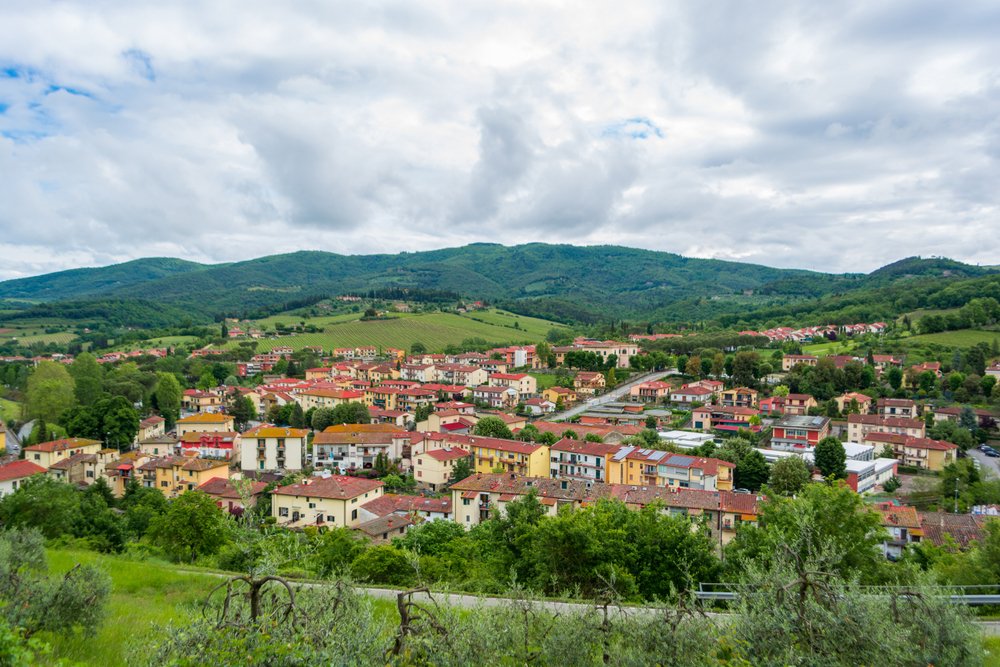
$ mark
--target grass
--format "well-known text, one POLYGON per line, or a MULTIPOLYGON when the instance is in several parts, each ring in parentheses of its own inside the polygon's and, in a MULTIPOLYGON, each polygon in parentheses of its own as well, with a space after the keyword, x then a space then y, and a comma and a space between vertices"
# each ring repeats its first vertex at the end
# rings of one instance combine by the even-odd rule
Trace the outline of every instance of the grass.
POLYGON ((21 404, 7 399, 0 398, 0 421, 2 421, 6 424, 9 420, 19 420, 21 415, 21 404))
POLYGON ((983 665, 986 667, 1000 667, 1000 636, 988 636, 983 639, 984 652, 985 652, 983 665))
POLYGON ((46 344, 53 343, 62 345, 70 343, 77 338, 76 334, 68 332, 62 332, 60 333, 44 333, 33 335, 23 336, 18 339, 21 344, 28 345, 37 343, 46 344))
POLYGON ((537 391, 541 392, 556 385, 557 379, 556 375, 552 373, 530 373, 537 381, 537 391))
POLYGON ((160 347, 175 347, 185 345, 197 341, 199 337, 184 335, 175 335, 148 339, 117 346, 113 349, 117 351, 124 351, 141 350, 160 347))
MULTIPOLYGON (((470 338, 481 338, 492 344, 541 341, 552 327, 563 326, 546 320, 518 316, 500 311, 482 311, 469 315, 442 313, 402 315, 380 320, 360 321, 357 315, 352 315, 352 320, 344 321, 340 315, 329 318, 313 318, 307 322, 318 326, 322 320, 337 319, 326 324, 322 333, 297 334, 273 339, 258 340, 257 352, 267 352, 275 347, 286 346, 298 349, 308 346, 321 346, 326 350, 341 347, 377 346, 383 349, 389 347, 408 349, 416 342, 423 343, 430 351, 439 351, 449 345, 457 345, 470 338), (513 328, 515 322, 519 328, 513 328)), ((226 343, 228 348, 236 348, 238 341, 226 343)), ((302 318, 293 318, 296 324, 302 318)))
POLYGON ((907 345, 920 344, 937 344, 952 347, 971 347, 981 343, 991 344, 995 341, 1000 341, 1000 332, 975 329, 958 330, 912 336, 901 340, 900 342, 907 345))
POLYGON ((132 643, 137 640, 153 642, 165 635, 170 625, 191 622, 200 611, 200 605, 209 591, 220 582, 219 578, 204 574, 180 573, 170 565, 151 562, 137 562, 87 551, 65 550, 48 550, 51 575, 61 575, 78 563, 97 565, 111 576, 113 588, 108 607, 108 616, 95 637, 75 635, 57 635, 44 637, 53 647, 52 658, 87 664, 124 665, 132 643))
POLYGON ((806 345, 802 345, 803 354, 818 356, 824 356, 848 354, 856 347, 855 341, 847 340, 841 341, 830 341, 806 345))

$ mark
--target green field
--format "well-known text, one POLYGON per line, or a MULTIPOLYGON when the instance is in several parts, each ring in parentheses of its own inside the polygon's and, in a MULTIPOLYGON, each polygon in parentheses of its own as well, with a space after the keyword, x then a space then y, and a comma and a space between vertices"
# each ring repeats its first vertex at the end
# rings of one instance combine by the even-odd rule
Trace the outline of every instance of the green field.
POLYGON ((537 381, 537 390, 539 393, 556 385, 557 377, 554 373, 530 373, 537 381))
POLYGON ((1000 342, 1000 332, 974 329, 958 330, 912 336, 901 340, 905 344, 936 344, 951 347, 971 347, 980 343, 986 343, 992 345, 994 341, 1000 342))
POLYGON ((38 343, 46 344, 50 343, 61 344, 66 344, 77 338, 76 334, 67 332, 53 333, 49 334, 45 333, 18 337, 18 341, 22 344, 27 345, 38 343))
POLYGON ((273 330, 278 323, 287 326, 294 326, 302 324, 325 327, 330 324, 340 323, 358 320, 362 315, 359 313, 344 313, 336 315, 313 317, 307 317, 295 315, 289 315, 281 314, 255 321, 254 324, 261 329, 269 329, 273 330))
POLYGON ((140 349, 147 349, 161 347, 173 347, 180 346, 192 343, 198 340, 197 336, 177 335, 154 338, 113 347, 112 349, 116 351, 128 351, 140 349))
POLYGON ((832 342, 829 341, 805 345, 802 346, 803 354, 819 356, 841 355, 850 354, 856 345, 852 340, 844 340, 832 342))
POLYGON ((21 415, 21 404, 7 399, 0 398, 0 421, 6 424, 9 420, 19 420, 21 415))
MULTIPOLYGON (((322 333, 299 334, 272 339, 258 340, 257 352, 266 352, 276 347, 287 346, 298 349, 308 346, 322 346, 326 351, 338 347, 355 347, 373 345, 383 348, 392 347, 408 349, 417 341, 423 344, 431 351, 440 350, 449 345, 456 345, 469 338, 481 338, 492 344, 541 341, 551 328, 564 326, 549 321, 515 315, 498 311, 482 311, 474 314, 490 321, 478 321, 469 316, 447 313, 403 315, 382 320, 361 321, 354 314, 351 321, 339 320, 327 324, 322 333), (516 322, 519 329, 512 328, 516 322)), ((315 318, 307 322, 317 325, 326 318, 315 318)), ((227 344, 227 348, 235 348, 240 343, 233 341, 227 344)))

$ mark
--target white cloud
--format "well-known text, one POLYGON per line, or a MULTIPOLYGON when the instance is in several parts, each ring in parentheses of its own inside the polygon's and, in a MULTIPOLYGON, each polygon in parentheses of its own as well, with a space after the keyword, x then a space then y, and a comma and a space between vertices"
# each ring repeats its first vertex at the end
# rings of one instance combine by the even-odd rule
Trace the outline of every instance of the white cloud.
POLYGON ((70 5, 20 0, 0 9, 0 279, 158 254, 222 262, 305 248, 357 253, 426 249, 475 241, 615 243, 782 266, 865 272, 906 255, 937 254, 997 264, 1000 160, 1000 12, 994 3, 743 3, 590 3, 532 2, 485 5, 436 2, 347 3, 242 1, 161 3, 103 1, 70 5))

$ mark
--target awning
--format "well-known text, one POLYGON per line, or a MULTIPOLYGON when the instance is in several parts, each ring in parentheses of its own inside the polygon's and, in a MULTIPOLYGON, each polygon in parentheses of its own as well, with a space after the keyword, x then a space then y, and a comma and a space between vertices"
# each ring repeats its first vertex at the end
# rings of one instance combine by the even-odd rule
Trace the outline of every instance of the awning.
POLYGON ((473 499, 477 497, 477 492, 473 491, 465 491, 467 492, 463 492, 462 497, 464 499, 473 499))
POLYGON ((755 521, 757 520, 757 516, 753 514, 742 514, 741 516, 741 520, 746 521, 755 521))
POLYGON ((122 464, 117 466, 117 470, 127 471, 132 469, 134 465, 128 464, 122 464))

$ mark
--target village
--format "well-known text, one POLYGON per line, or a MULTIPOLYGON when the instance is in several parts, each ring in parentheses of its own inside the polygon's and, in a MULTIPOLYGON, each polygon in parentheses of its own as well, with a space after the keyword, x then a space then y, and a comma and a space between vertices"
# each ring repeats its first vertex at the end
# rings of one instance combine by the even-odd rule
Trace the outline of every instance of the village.
MULTIPOLYGON (((969 508, 964 514, 916 510, 890 494, 908 478, 925 479, 941 474, 966 454, 959 444, 934 435, 942 424, 982 435, 996 428, 989 410, 879 395, 878 387, 901 392, 944 379, 939 362, 906 367, 904 360, 885 354, 816 356, 775 352, 773 366, 763 378, 733 369, 733 357, 706 373, 694 356, 670 359, 676 366, 649 369, 641 343, 680 337, 676 334, 632 335, 623 341, 576 338, 570 345, 508 345, 483 352, 407 354, 405 350, 375 346, 308 350, 326 363, 290 378, 274 369, 287 369, 294 350, 280 346, 235 365, 238 378, 259 377, 252 387, 238 383, 183 389, 179 416, 171 422, 156 413, 143 417, 129 447, 79 436, 17 446, 13 432, 6 435, 9 454, 0 466, 0 496, 13 493, 34 475, 46 475, 82 488, 102 481, 120 498, 133 483, 174 498, 189 492, 207 493, 224 513, 240 516, 267 494, 274 524, 291 530, 349 528, 377 544, 391 541, 424 521, 445 520, 470 529, 521 498, 536 496, 552 517, 564 506, 582 508, 605 498, 619 499, 633 510, 656 505, 706 531, 720 551, 744 524, 756 522, 769 480, 768 469, 789 458, 799 460, 813 482, 833 478, 874 502, 892 539, 883 544, 886 557, 900 559, 908 545, 926 539, 942 544, 947 533, 967 544, 981 536, 986 516, 998 513, 997 506, 969 508), (834 373, 852 369, 868 381, 832 397, 790 391, 788 384, 818 368, 834 373), (750 442, 752 456, 714 458, 732 437, 750 442), (835 442, 842 462, 831 472, 816 453, 835 442), (559 371, 560 382, 539 390, 539 379, 559 371), (583 361, 601 370, 580 370, 583 361)), ((743 332, 775 342, 817 339, 844 326, 743 332)), ((142 355, 165 357, 167 349, 101 356, 96 362, 110 365, 142 355)), ((849 333, 882 333, 885 324, 851 325, 849 333)), ((221 349, 193 349, 191 358, 219 356, 221 349)), ((1000 377, 1000 363, 985 369, 983 381, 1000 377)), ((69 355, 29 361, 73 363, 69 355)))

